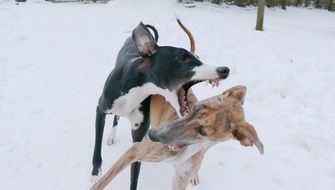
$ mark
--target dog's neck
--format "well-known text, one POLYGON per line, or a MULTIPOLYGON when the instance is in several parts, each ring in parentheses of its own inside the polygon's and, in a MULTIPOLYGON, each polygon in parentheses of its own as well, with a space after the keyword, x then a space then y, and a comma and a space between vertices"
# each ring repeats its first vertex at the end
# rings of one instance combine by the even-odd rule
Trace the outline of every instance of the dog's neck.
MULTIPOLYGON (((177 113, 175 108, 171 105, 171 101, 167 101, 163 96, 157 95, 153 95, 151 96, 150 109, 151 127, 153 128, 158 126, 159 124, 171 121, 178 119, 177 113)), ((197 101, 198 101, 195 95, 193 94, 192 89, 189 89, 188 96, 188 101, 190 109, 194 106, 197 101)))

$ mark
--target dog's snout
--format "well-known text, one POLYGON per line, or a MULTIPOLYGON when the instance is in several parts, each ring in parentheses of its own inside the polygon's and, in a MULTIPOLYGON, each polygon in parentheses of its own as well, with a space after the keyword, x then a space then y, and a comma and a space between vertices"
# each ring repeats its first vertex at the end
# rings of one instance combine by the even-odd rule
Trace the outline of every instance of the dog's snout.
POLYGON ((158 137, 157 132, 156 132, 153 130, 149 130, 149 137, 151 141, 155 142, 159 142, 159 138, 158 137))
POLYGON ((227 67, 218 67, 216 70, 216 71, 220 78, 225 79, 229 76, 230 69, 227 67))

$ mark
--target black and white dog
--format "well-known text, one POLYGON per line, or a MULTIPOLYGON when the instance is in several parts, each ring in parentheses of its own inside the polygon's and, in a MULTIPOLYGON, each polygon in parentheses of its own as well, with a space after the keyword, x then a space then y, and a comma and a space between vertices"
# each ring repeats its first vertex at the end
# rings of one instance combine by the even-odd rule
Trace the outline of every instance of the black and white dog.
MULTIPOLYGON (((230 70, 226 67, 215 67, 204 64, 192 53, 182 48, 157 45, 158 35, 157 31, 153 26, 145 25, 141 22, 132 32, 132 36, 127 39, 118 54, 114 70, 109 75, 106 82, 96 110, 95 137, 95 143, 93 159, 93 168, 92 175, 96 176, 99 174, 102 162, 101 153, 102 140, 106 114, 111 114, 116 115, 113 126, 117 125, 118 116, 124 116, 128 118, 132 126, 132 137, 134 142, 141 141, 147 133, 150 123, 149 113, 150 103, 150 96, 154 94, 162 95, 175 109, 180 117, 188 111, 187 101, 185 100, 186 94, 191 86, 202 81, 210 81, 214 84, 217 84, 219 80, 227 78, 230 70), (148 29, 149 27, 155 34, 155 39, 148 29)), ((137 181, 140 169, 140 163, 138 162, 131 165, 131 185, 130 189, 135 190, 137 186, 137 181)), ((113 135, 109 142, 113 142, 113 135)))

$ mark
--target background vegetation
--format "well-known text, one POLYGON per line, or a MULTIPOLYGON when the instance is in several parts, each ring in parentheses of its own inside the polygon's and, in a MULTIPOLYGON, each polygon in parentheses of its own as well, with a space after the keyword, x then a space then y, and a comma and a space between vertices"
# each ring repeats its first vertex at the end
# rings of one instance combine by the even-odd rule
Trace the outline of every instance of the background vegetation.
MULTIPOLYGON (((280 7, 285 10, 287 6, 307 7, 311 7, 323 9, 326 9, 330 11, 335 11, 335 0, 265 0, 265 5, 270 8, 273 7, 280 7)), ((238 7, 253 6, 257 6, 258 1, 256 0, 191 0, 193 1, 197 1, 201 2, 206 1, 216 4, 227 3, 225 4, 240 6, 238 7)), ((190 2, 190 0, 177 0, 180 2, 190 2)))

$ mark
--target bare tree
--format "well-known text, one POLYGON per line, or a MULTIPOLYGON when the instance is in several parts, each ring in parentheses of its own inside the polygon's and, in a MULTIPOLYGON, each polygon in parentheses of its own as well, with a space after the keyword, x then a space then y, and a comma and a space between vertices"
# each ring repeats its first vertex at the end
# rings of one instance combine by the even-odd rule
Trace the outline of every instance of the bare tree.
POLYGON ((281 0, 280 4, 281 2, 281 7, 283 10, 287 10, 286 9, 287 0, 281 0))
POLYGON ((256 30, 263 31, 263 28, 264 14, 265 0, 258 0, 258 8, 257 15, 256 30))
POLYGON ((332 11, 333 4, 333 0, 328 0, 327 7, 328 10, 331 11, 332 11))
POLYGON ((305 7, 308 7, 310 4, 310 0, 305 0, 305 7))

